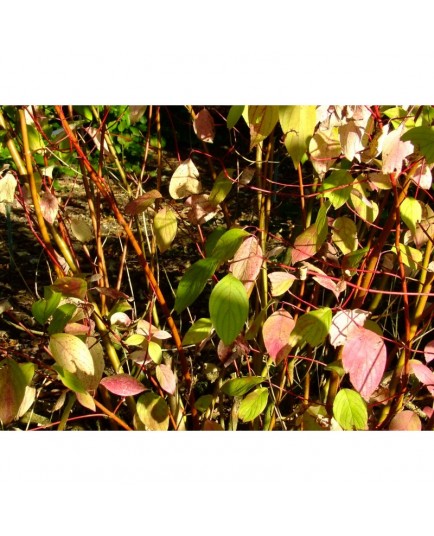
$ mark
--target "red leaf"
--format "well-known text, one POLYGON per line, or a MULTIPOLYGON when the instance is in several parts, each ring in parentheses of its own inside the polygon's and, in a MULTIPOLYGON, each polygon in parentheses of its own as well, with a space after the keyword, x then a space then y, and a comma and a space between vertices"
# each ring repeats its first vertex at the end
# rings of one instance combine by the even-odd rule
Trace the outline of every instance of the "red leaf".
POLYGON ((197 114, 194 120, 193 124, 194 130, 198 138, 203 141, 208 143, 212 143, 214 138, 215 132, 214 120, 208 110, 204 108, 197 114))
POLYGON ((263 326, 263 338, 266 349, 273 361, 278 363, 287 356, 291 347, 288 343, 290 335, 295 325, 295 322, 290 313, 282 309, 272 314, 265 322, 263 326))
POLYGON ((119 374, 103 378, 100 383, 109 391, 114 394, 120 396, 124 397, 129 396, 133 396, 142 392, 147 389, 137 380, 128 374, 119 374))
POLYGON ((128 202, 124 209, 126 214, 133 215, 138 215, 144 211, 154 203, 156 199, 162 198, 161 193, 157 190, 152 190, 129 202, 128 202))
POLYGON ((342 360, 344 368, 350 375, 350 380, 352 384, 362 397, 368 400, 379 385, 383 376, 386 365, 387 357, 386 347, 381 337, 377 334, 363 327, 355 327, 351 332, 343 348, 342 355, 342 360))

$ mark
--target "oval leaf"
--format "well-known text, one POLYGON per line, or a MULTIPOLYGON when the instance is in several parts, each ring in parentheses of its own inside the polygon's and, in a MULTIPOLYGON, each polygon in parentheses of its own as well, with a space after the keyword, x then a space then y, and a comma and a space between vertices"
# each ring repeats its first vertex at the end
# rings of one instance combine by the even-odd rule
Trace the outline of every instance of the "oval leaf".
POLYGON ((295 325, 295 321, 292 317, 289 312, 282 309, 268 317, 263 326, 262 333, 265 346, 268 353, 274 362, 279 362, 287 356, 291 347, 288 343, 290 335, 295 325))
POLYGON ((223 383, 221 387, 221 391, 225 394, 229 396, 242 396, 248 392, 256 386, 266 380, 265 378, 256 376, 251 377, 235 378, 227 381, 223 383))
POLYGON ((78 371, 88 376, 93 376, 95 371, 93 358, 86 344, 79 338, 73 335, 64 333, 55 333, 50 338, 49 347, 57 364, 69 372, 74 373, 78 371))
POLYGON ((424 355, 426 363, 427 363, 431 362, 434 358, 434 340, 432 340, 427 343, 424 348, 424 355))
POLYGON ((344 310, 340 311, 334 315, 331 326, 329 331, 330 341, 335 348, 344 344, 354 328, 363 327, 363 326, 370 313, 359 309, 355 309, 351 310, 344 310))
POLYGON ((318 228, 315 222, 299 235, 295 239, 293 247, 291 251, 292 264, 305 260, 313 256, 318 250, 317 244, 318 240, 318 228))
POLYGON ((332 239, 334 243, 344 255, 352 252, 357 249, 357 228, 354 222, 350 218, 343 216, 344 217, 339 217, 333 222, 332 233, 332 239))
POLYGON ((401 204, 399 208, 400 210, 400 215, 402 219, 409 229, 413 234, 416 232, 416 226, 422 219, 422 207, 418 200, 414 198, 410 197, 406 197, 401 204))
POLYGON ((220 264, 232 259, 244 240, 249 234, 248 232, 240 228, 234 228, 227 231, 217 240, 216 244, 211 253, 211 257, 217 260, 220 264))
POLYGON ((414 359, 408 360, 409 369, 410 373, 412 373, 416 376, 418 380, 426 386, 432 395, 434 392, 434 373, 428 367, 418 360, 414 359))
POLYGON ((366 430, 367 428, 368 414, 366 404, 360 395, 356 391, 349 389, 341 389, 336 396, 333 405, 333 416, 339 424, 344 430, 366 430))
POLYGON ((351 332, 343 347, 342 356, 343 365, 345 369, 350 375, 350 380, 352 384, 364 399, 368 400, 379 385, 383 376, 385 370, 387 359, 387 354, 386 347, 382 338, 376 333, 363 327, 355 327, 351 332))
POLYGON ((389 425, 389 430, 398 431, 421 431, 422 427, 420 419, 417 414, 412 411, 408 410, 404 410, 394 416, 389 425))
POLYGON ((279 118, 284 136, 284 142, 287 150, 291 157, 296 168, 307 150, 310 140, 313 135, 317 121, 315 106, 279 106, 279 118))
POLYGON ((86 243, 91 241, 93 237, 93 231, 90 225, 86 221, 82 219, 74 216, 71 220, 71 228, 72 232, 76 239, 83 243, 86 243))
POLYGON ((326 307, 323 307, 304 314, 298 318, 294 328, 291 333, 288 342, 291 347, 298 345, 300 347, 307 343, 314 347, 320 345, 325 339, 330 329, 332 318, 332 312, 330 308, 326 307))
POLYGON ((214 138, 215 132, 215 127, 213 118, 208 110, 204 108, 197 114, 193 122, 194 131, 197 136, 200 140, 208 143, 212 143, 214 138))
POLYGON ((199 178, 199 172, 191 159, 187 159, 179 165, 173 174, 169 186, 169 193, 173 199, 181 199, 193 194, 198 194, 201 192, 202 188, 199 178))
POLYGON ((184 274, 178 286, 176 293, 174 308, 177 313, 181 313, 184 309, 193 303, 203 290, 207 282, 213 275, 218 266, 219 262, 212 257, 209 258, 201 259, 188 268, 184 274))
POLYGON ((271 296, 276 297, 280 296, 283 294, 291 287, 293 283, 297 278, 292 274, 285 272, 274 272, 267 274, 271 284, 271 296))
POLYGON ((114 394, 123 397, 136 395, 146 390, 146 388, 139 381, 128 374, 118 374, 103 378, 100 383, 109 391, 114 394))
POLYGON ((147 430, 156 431, 164 431, 168 430, 169 422, 169 409, 165 400, 158 395, 152 392, 149 392, 140 396, 137 402, 136 408, 139 419, 145 425, 147 430))
POLYGON ((161 253, 163 253, 169 249, 177 233, 177 219, 173 210, 169 208, 164 207, 158 211, 154 218, 153 226, 157 245, 161 253))
POLYGON ((189 328, 182 341, 182 345, 200 344, 200 343, 209 336, 212 330, 212 323, 211 319, 207 318, 200 318, 189 328))
POLYGON ((251 421, 261 414, 265 408, 267 404, 268 398, 268 388, 265 387, 261 387, 256 389, 245 397, 241 402, 238 413, 239 418, 244 422, 248 422, 251 421))
POLYGON ((233 342, 240 333, 248 317, 249 305, 247 293, 242 283, 231 274, 227 274, 214 288, 210 297, 209 304, 210 318, 217 333, 224 343, 228 345, 233 342))
POLYGON ((243 283, 249 297, 253 289, 255 282, 258 276, 262 266, 263 260, 262 250, 257 238, 254 236, 250 236, 243 242, 236 252, 234 256, 229 270, 233 275, 243 283))
POLYGON ((173 372, 170 367, 164 364, 161 364, 156 366, 156 376, 159 383, 162 389, 168 393, 172 395, 176 392, 176 378, 173 372))

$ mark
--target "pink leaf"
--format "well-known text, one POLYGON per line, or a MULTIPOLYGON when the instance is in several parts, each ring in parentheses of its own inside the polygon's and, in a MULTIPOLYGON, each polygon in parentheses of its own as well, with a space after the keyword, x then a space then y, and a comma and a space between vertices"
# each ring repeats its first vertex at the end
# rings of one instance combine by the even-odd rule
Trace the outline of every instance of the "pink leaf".
POLYGON ((362 397, 368 400, 373 392, 377 389, 383 376, 386 365, 387 357, 386 347, 383 340, 378 334, 363 327, 357 327, 352 329, 343 348, 342 355, 342 360, 344 368, 350 375, 350 380, 352 384, 362 397))
POLYGON ((434 358, 434 340, 430 341, 425 345, 424 351, 424 355, 426 363, 427 363, 431 362, 434 358))
POLYGON ((399 128, 389 133, 384 140, 382 156, 383 156, 382 171, 384 174, 391 173, 399 173, 401 172, 404 159, 414 151, 414 147, 410 141, 405 142, 401 141, 401 136, 403 133, 403 126, 400 126, 399 128))
POLYGON ((137 380, 128 374, 119 374, 103 378, 100 383, 109 391, 114 394, 120 396, 124 397, 129 396, 133 396, 142 392, 147 389, 137 380))
POLYGON ((408 363, 409 367, 409 372, 415 375, 419 381, 425 385, 428 389, 431 394, 434 394, 434 375, 432 371, 428 367, 418 360, 414 359, 410 359, 408 363))
POLYGON ((213 118, 207 109, 204 108, 197 114, 194 120, 193 124, 194 130, 198 138, 203 141, 208 143, 212 143, 214 138, 215 132, 215 127, 213 118))
POLYGON ((388 430, 399 431, 421 431, 422 428, 420 419, 417 414, 412 411, 408 410, 404 410, 399 413, 393 417, 388 430))
POLYGON ((287 356, 291 346, 288 344, 290 335, 295 325, 295 322, 290 313, 282 309, 277 311, 267 318, 263 326, 263 331, 262 331, 265 347, 271 358, 278 363, 287 356))
POLYGON ((44 192, 40 197, 40 205, 42 213, 44 218, 48 223, 53 224, 57 216, 58 210, 58 201, 56 197, 52 194, 48 192, 44 192))
POLYGON ((254 236, 249 236, 241 245, 235 254, 233 261, 230 267, 230 272, 238 279, 243 282, 243 283, 249 296, 250 295, 260 271, 263 261, 262 250, 257 238, 254 236))
POLYGON ((313 280, 325 288, 331 290, 337 299, 339 298, 339 294, 344 290, 345 290, 345 286, 342 285, 342 282, 337 283, 331 279, 331 277, 324 273, 324 275, 313 276, 313 280))
POLYGON ((164 364, 161 364, 156 366, 156 373, 157 379, 159 383, 163 390, 172 395, 176 392, 176 378, 173 372, 170 367, 164 364))
POLYGON ((414 182, 421 188, 425 190, 430 190, 432 183, 432 174, 430 169, 426 163, 426 161, 422 161, 420 165, 417 168, 412 178, 413 182, 414 182))
POLYGON ((369 313, 359 309, 355 309, 353 310, 343 310, 338 312, 333 318, 331 327, 329 331, 330 341, 335 348, 344 344, 351 333, 353 329, 361 327, 364 325, 365 321, 369 315, 369 313))
POLYGON ((295 239, 293 249, 291 250, 292 260, 292 264, 300 262, 313 256, 318 250, 317 245, 318 235, 317 224, 312 224, 303 232, 295 239))
POLYGON ((190 222, 196 225, 201 225, 212 219, 216 215, 217 211, 216 207, 213 203, 209 201, 209 194, 194 194, 189 197, 185 200, 185 204, 190 207, 190 211, 188 213, 188 218, 190 222))

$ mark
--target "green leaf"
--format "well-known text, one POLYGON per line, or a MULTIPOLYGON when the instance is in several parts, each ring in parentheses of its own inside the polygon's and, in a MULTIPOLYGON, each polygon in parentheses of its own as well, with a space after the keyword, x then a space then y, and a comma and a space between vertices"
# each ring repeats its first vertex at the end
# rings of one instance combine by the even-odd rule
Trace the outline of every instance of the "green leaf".
POLYGON ((63 332, 66 325, 72 318, 77 308, 76 305, 70 303, 66 303, 61 306, 57 308, 53 315, 52 320, 48 328, 48 334, 51 335, 63 332))
POLYGON ((211 257, 217 260, 219 264, 221 264, 233 258, 236 252, 245 238, 250 234, 243 229, 239 228, 234 228, 225 232, 218 240, 212 252, 211 257))
POLYGON ((351 389, 341 389, 336 396, 333 405, 333 413, 334 417, 341 427, 346 430, 366 430, 367 426, 368 416, 367 407, 365 402, 359 393, 351 389))
POLYGON ((169 409, 165 400, 158 395, 152 392, 147 392, 139 397, 136 407, 138 416, 140 420, 145 425, 148 430, 160 431, 164 431, 168 430, 169 422, 169 409))
POLYGON ((321 190, 323 196, 329 199, 335 209, 337 209, 344 205, 349 198, 351 192, 353 179, 350 173, 346 169, 341 169, 332 172, 329 176, 324 179, 321 190))
POLYGON ((232 274, 228 274, 215 286, 210 296, 209 305, 210 317, 216 331, 219 336, 223 341, 227 345, 231 344, 240 333, 248 317, 249 305, 247 293, 243 284, 236 278, 232 274))
MULTIPOLYGON (((233 182, 228 178, 224 172, 221 172, 214 182, 213 187, 210 193, 208 201, 214 205, 220 204, 227 196, 232 188, 233 182)), ((229 169, 225 171, 229 174, 233 170, 229 170, 229 169)))
POLYGON ((223 383, 221 387, 221 391, 225 394, 229 396, 242 396, 259 384, 267 380, 266 378, 258 376, 248 377, 236 378, 229 380, 223 383))
POLYGON ((289 346, 302 346, 307 343, 314 347, 323 343, 329 331, 332 321, 332 310, 326 306, 304 314, 298 318, 295 326, 289 338, 289 346))
POLYGON ((418 147, 420 152, 425 158, 428 165, 434 162, 434 128, 426 126, 419 126, 421 127, 416 127, 409 130, 401 137, 401 141, 411 141, 414 145, 418 147))
POLYGON ((244 105, 235 105, 230 108, 227 118, 227 127, 228 129, 232 129, 238 121, 242 115, 245 107, 244 105))
POLYGON ((400 206, 400 215, 402 219, 409 229, 413 234, 416 232, 416 226, 422 219, 422 207, 419 201, 414 198, 410 197, 406 197, 400 206))
POLYGON ((1 362, 5 365, 0 367, 0 421, 3 425, 7 425, 15 419, 20 408, 22 402, 24 398, 27 384, 27 378, 20 366, 12 359, 1 362))
POLYGON ((201 259, 188 268, 181 280, 178 286, 176 293, 174 308, 177 313, 181 313, 184 309, 192 304, 202 292, 207 282, 213 275, 219 264, 219 261, 212 257, 209 258, 201 259))
POLYGON ((241 402, 238 413, 239 418, 244 422, 248 422, 251 421, 261 414, 265 408, 267 404, 268 398, 268 388, 265 387, 261 387, 256 389, 245 397, 241 402))
POLYGON ((212 323, 211 319, 207 318, 200 318, 190 327, 185 335, 182 340, 182 345, 198 344, 208 337, 210 335, 212 328, 212 323))
POLYGON ((196 409, 202 413, 204 413, 210 407, 213 400, 213 395, 209 394, 200 396, 197 400, 196 400, 194 405, 196 409))
POLYGON ((34 375, 36 367, 33 363, 28 362, 28 363, 19 364, 21 371, 24 376, 26 384, 26 386, 29 386, 34 375))
POLYGON ((248 106, 248 122, 250 130, 250 135, 251 139, 250 144, 250 150, 270 135, 273 130, 279 118, 279 108, 276 106, 267 106, 261 105, 259 106, 248 106))
MULTIPOLYGON (((402 262, 413 271, 417 271, 422 261, 423 255, 421 251, 404 244, 400 243, 399 245, 400 249, 400 254, 402 262)), ((396 246, 391 247, 391 251, 397 254, 396 246)))
POLYGON ((177 233, 177 219, 173 210, 169 208, 164 207, 159 210, 159 212, 155 215, 153 224, 154 226, 154 231, 157 245, 161 253, 163 253, 169 249, 177 233))
POLYGON ((334 220, 333 224, 332 235, 332 239, 334 243, 344 255, 353 252, 357 247, 357 228, 354 222, 350 218, 343 216, 334 220))
MULTIPOLYGON (((95 372, 95 366, 93 358, 86 344, 78 337, 70 334, 62 333, 57 333, 50 336, 49 348, 57 364, 72 373, 78 372, 84 377, 88 376, 93 377, 95 372)), ((80 378, 82 382, 84 380, 80 378)))
POLYGON ((83 394, 87 392, 82 383, 79 379, 76 374, 69 371, 65 369, 59 365, 53 365, 53 369, 58 373, 60 379, 65 387, 77 393, 83 393, 83 394))
POLYGON ((216 245, 218 241, 227 231, 228 230, 224 227, 216 227, 218 228, 214 229, 208 237, 205 244, 205 251, 206 257, 210 257, 212 256, 212 252, 216 245))
POLYGON ((345 371, 343 367, 342 362, 341 360, 335 360, 327 365, 324 369, 324 370, 331 371, 335 372, 341 378, 345 375, 345 371))
POLYGON ((33 303, 32 308, 32 313, 37 322, 43 325, 47 322, 50 317, 54 312, 58 306, 62 297, 61 293, 51 291, 51 295, 48 299, 44 298, 37 301, 33 303))
POLYGON ((317 240, 316 245, 317 251, 319 250, 326 239, 327 238, 328 230, 327 212, 330 206, 330 202, 326 200, 321 206, 318 212, 315 224, 317 228, 317 240))
POLYGON ((293 161, 295 167, 297 168, 307 150, 317 122, 315 106, 279 106, 279 118, 285 139, 284 143, 293 161))

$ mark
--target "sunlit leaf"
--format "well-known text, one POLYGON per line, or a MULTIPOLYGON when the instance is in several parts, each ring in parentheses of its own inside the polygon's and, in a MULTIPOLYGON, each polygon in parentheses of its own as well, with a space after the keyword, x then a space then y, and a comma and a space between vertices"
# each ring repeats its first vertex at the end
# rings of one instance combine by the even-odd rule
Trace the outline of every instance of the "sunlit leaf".
POLYGON ((115 395, 124 397, 137 395, 142 392, 146 389, 139 381, 130 375, 122 373, 123 374, 117 374, 103 378, 100 383, 109 391, 115 395))
POLYGON ((333 405, 333 416, 344 430, 367 430, 368 414, 366 404, 358 392, 350 389, 341 389, 336 396, 333 405))
POLYGON ((425 161, 424 161, 419 164, 412 177, 413 182, 421 188, 425 190, 429 190, 432 185, 432 172, 430 168, 425 161))
POLYGON ((214 288, 210 297, 209 304, 210 318, 217 333, 226 345, 234 341, 241 331, 248 317, 249 305, 247 294, 245 288, 242 283, 231 274, 227 274, 214 288))
POLYGON ((77 217, 71 217, 71 229, 73 234, 76 239, 83 243, 86 243, 91 241, 93 237, 93 232, 92 228, 84 219, 77 217))
MULTIPOLYGON (((220 204, 226 198, 230 191, 233 185, 233 181, 228 178, 224 172, 221 172, 215 181, 212 189, 209 196, 209 202, 215 205, 220 204)), ((230 169, 225 172, 229 173, 230 169)))
POLYGON ((344 254, 350 253, 356 250, 357 246, 357 228, 353 220, 345 216, 335 218, 332 228, 332 239, 334 243, 340 250, 344 254))
POLYGON ((210 201, 208 194, 196 194, 188 197, 185 201, 186 206, 191 207, 187 215, 189 221, 195 225, 202 225, 213 218, 214 218, 217 213, 216 205, 210 201))
POLYGON ((223 393, 229 396, 235 396, 239 397, 242 396, 250 391, 259 384, 265 381, 266 379, 262 377, 258 376, 248 376, 240 378, 235 378, 227 381, 223 383, 220 389, 223 393))
POLYGON ((318 250, 318 229, 316 223, 312 224, 304 231, 299 235, 298 235, 294 241, 293 247, 291 250, 292 264, 305 260, 313 256, 318 250))
POLYGON ((43 192, 40 197, 40 206, 42 214, 44 218, 48 223, 53 224, 56 219, 58 213, 59 205, 58 199, 52 193, 48 192, 43 192))
POLYGON ((359 328, 364 326, 365 322, 369 315, 369 313, 360 309, 345 309, 337 312, 333 317, 331 326, 329 332, 330 342, 334 348, 343 345, 351 334, 352 330, 359 328))
POLYGON ((179 165, 173 174, 169 184, 169 194, 174 199, 181 199, 187 197, 192 194, 197 194, 201 193, 202 187, 199 178, 199 172, 191 159, 187 159, 179 165))
POLYGON ((368 199, 366 189, 362 183, 358 181, 353 182, 353 187, 350 194, 350 203, 353 207, 362 220, 372 223, 376 220, 379 213, 379 209, 378 204, 374 201, 368 199))
POLYGON ((293 283, 297 278, 292 274, 287 273, 282 271, 283 272, 274 272, 268 273, 268 277, 270 281, 271 285, 271 296, 276 297, 280 296, 283 294, 291 287, 293 283))
POLYGON ((232 228, 224 233, 217 241, 215 246, 212 251, 211 256, 219 262, 220 264, 232 259, 246 237, 251 235, 248 232, 240 228, 232 228))
POLYGON ((250 296, 257 278, 261 269, 263 261, 263 255, 261 247, 258 240, 255 236, 250 236, 244 240, 236 252, 231 263, 229 270, 232 274, 244 284, 248 296, 250 296))
POLYGON ((129 215, 137 215, 143 212, 148 208, 154 204, 156 200, 162 198, 161 193, 157 190, 154 189, 128 202, 124 209, 125 213, 129 215))
POLYGON ((250 130, 250 150, 252 150, 255 146, 266 138, 273 130, 279 118, 278 106, 266 106, 262 105, 260 106, 248 106, 248 122, 250 130))
POLYGON ((57 364, 69 372, 76 373, 79 371, 84 375, 93 376, 95 371, 93 359, 88 347, 81 339, 73 335, 64 333, 57 333, 50 336, 49 347, 51 352, 57 364))
POLYGON ((414 144, 418 148, 420 152, 425 158, 428 165, 434 162, 434 130, 432 127, 424 126, 420 126, 411 129, 406 132, 401 138, 402 142, 410 143, 414 144))
POLYGON ((399 208, 400 210, 400 215, 402 219, 412 233, 416 232, 416 224, 422 220, 422 207, 418 200, 414 198, 410 197, 406 197, 401 204, 399 208))
POLYGON ((259 387, 252 392, 247 395, 241 402, 238 412, 239 418, 244 422, 250 422, 261 414, 265 408, 267 404, 268 398, 268 388, 264 387, 259 387))
POLYGON ((387 359, 387 351, 383 339, 376 333, 364 327, 357 327, 351 330, 343 347, 342 354, 342 360, 345 370, 349 373, 351 383, 364 399, 368 400, 372 394, 377 388, 381 381, 385 370, 387 359))
POLYGON ((329 176, 324 179, 321 189, 323 196, 329 199, 334 208, 337 209, 344 205, 349 198, 352 188, 353 178, 348 170, 342 169, 333 171, 329 176))
POLYGON ((289 312, 283 309, 280 309, 268 317, 263 326, 262 333, 265 347, 272 360, 278 363, 287 356, 291 348, 291 347, 288 343, 290 335, 295 325, 295 321, 289 312))
POLYGON ((389 425, 389 430, 396 431, 422 431, 422 426, 421 421, 418 415, 412 411, 408 410, 404 410, 394 416, 389 425))
POLYGON ((198 344, 208 337, 212 330, 212 323, 211 319, 207 318, 201 318, 196 321, 193 324, 187 331, 182 340, 182 344, 185 345, 198 344))
POLYGON ((0 180, 0 203, 12 203, 14 200, 15 190, 17 185, 17 181, 15 177, 12 173, 8 172, 0 180))
POLYGON ((144 114, 148 106, 144 105, 131 105, 129 106, 130 116, 130 120, 131 124, 134 124, 138 122, 144 114))
POLYGON ((147 392, 139 397, 136 407, 137 413, 140 420, 145 425, 147 430, 156 431, 164 431, 168 430, 169 424, 169 408, 165 400, 158 395, 152 392, 147 392))
POLYGON ((173 210, 167 207, 163 207, 156 214, 153 221, 154 231, 157 245, 161 253, 163 253, 170 248, 171 245, 176 236, 177 230, 177 219, 173 210))
POLYGON ((162 363, 162 364, 156 366, 156 375, 158 382, 163 390, 170 394, 174 394, 176 390, 176 377, 170 367, 162 363))
POLYGON ((213 117, 207 109, 203 108, 196 116, 193 122, 194 131, 197 136, 200 140, 208 143, 212 143, 214 139, 215 133, 215 126, 213 117))
POLYGON ((302 315, 298 318, 289 338, 288 343, 291 346, 302 346, 307 343, 314 347, 320 345, 325 339, 330 329, 332 318, 332 312, 330 308, 326 307, 322 307, 316 310, 311 311, 302 315))
POLYGON ((315 170, 320 177, 324 177, 326 173, 334 163, 341 153, 341 146, 339 140, 330 135, 328 132, 317 132, 310 141, 309 145, 310 159, 315 170))
POLYGON ((204 289, 207 282, 212 276, 219 265, 219 261, 212 257, 209 258, 201 259, 190 266, 184 274, 178 286, 176 293, 174 308, 177 313, 181 313, 183 310, 194 302, 204 289))
POLYGON ((83 300, 85 297, 87 290, 87 285, 86 280, 78 277, 70 277, 66 276, 58 278, 51 286, 51 289, 57 292, 60 292, 63 296, 68 297, 74 297, 83 300))
POLYGON ((390 175, 382 173, 372 173, 367 176, 369 181, 369 185, 371 190, 389 190, 393 187, 390 179, 390 175))
POLYGON ((96 407, 94 399, 90 393, 86 392, 84 393, 76 393, 76 397, 78 402, 84 407, 92 411, 96 411, 96 407))
POLYGON ((279 106, 279 119, 283 132, 285 145, 293 161, 295 167, 297 167, 307 150, 317 122, 315 106, 279 106))
POLYGON ((54 334, 63 332, 66 326, 72 319, 77 309, 76 305, 69 303, 65 303, 60 306, 54 311, 53 316, 47 331, 49 335, 54 335, 54 334))
POLYGON ((382 159, 382 173, 400 173, 402 170, 403 163, 406 157, 413 153, 414 149, 413 144, 409 141, 404 141, 408 139, 405 135, 401 138, 403 131, 403 124, 401 126, 389 133, 386 137, 383 144, 382 159))
POLYGON ((432 340, 427 343, 426 344, 424 348, 424 357, 427 364, 431 362, 434 358, 434 340, 432 340))
MULTIPOLYGON (((421 251, 404 244, 400 243, 399 246, 400 250, 400 254, 402 262, 413 271, 417 270, 422 262, 423 256, 421 251)), ((397 254, 396 246, 391 247, 391 251, 397 254)))
POLYGON ((360 163, 360 154, 364 147, 362 142, 363 130, 357 125, 355 121, 348 121, 347 123, 340 126, 339 128, 340 140, 342 148, 345 158, 351 162, 355 157, 360 163))
POLYGON ((11 423, 16 417, 19 411, 22 402, 24 398, 27 384, 26 378, 21 368, 13 359, 10 359, 2 362, 3 366, 0 365, 0 422, 4 425, 11 423))
POLYGON ((419 381, 427 387, 431 394, 434 394, 434 373, 425 365, 421 361, 413 359, 408 360, 409 372, 415 375, 419 381))
POLYGON ((61 293, 51 291, 51 296, 47 299, 43 298, 33 303, 31 308, 33 317, 35 317, 36 321, 43 325, 47 322, 50 317, 54 312, 58 306, 62 297, 61 293))
POLYGON ((229 129, 233 128, 238 121, 241 117, 243 113, 245 105, 233 105, 229 110, 227 118, 227 128, 229 129))

